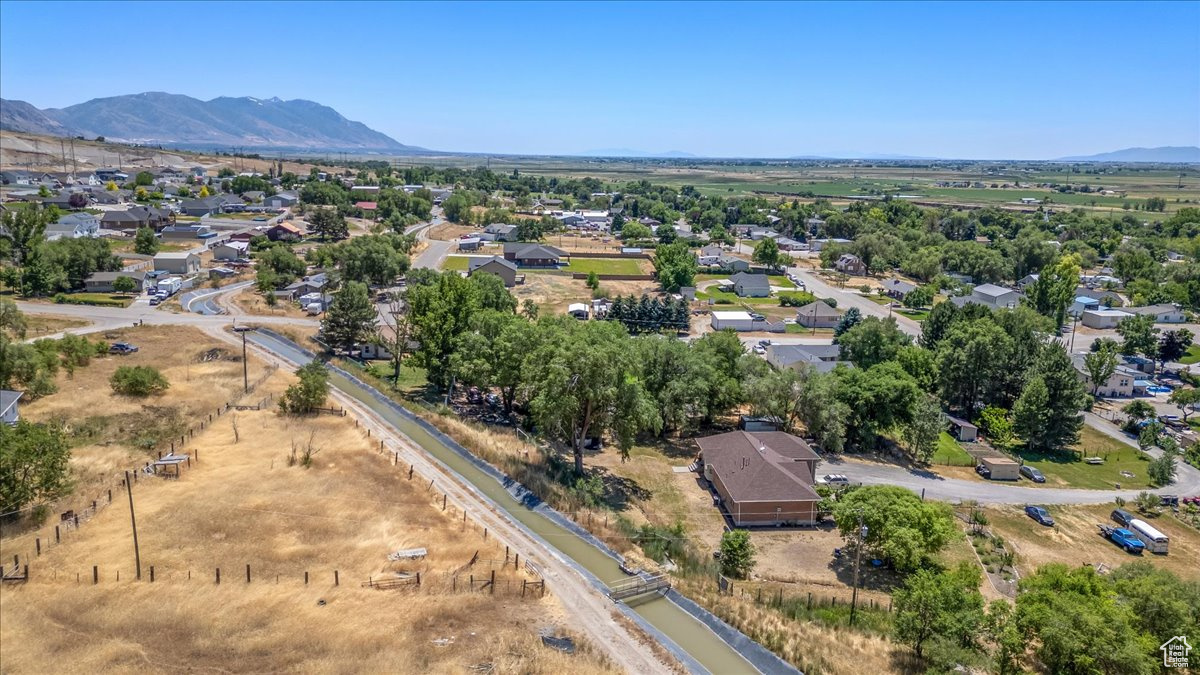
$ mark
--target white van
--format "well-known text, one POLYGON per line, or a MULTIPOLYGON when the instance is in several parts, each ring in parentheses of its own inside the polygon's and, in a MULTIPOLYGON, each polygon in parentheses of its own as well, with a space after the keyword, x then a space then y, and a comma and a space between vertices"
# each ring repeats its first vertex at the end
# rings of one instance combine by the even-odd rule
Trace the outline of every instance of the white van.
POLYGON ((1164 534, 1141 519, 1134 518, 1129 521, 1128 527, 1139 540, 1143 542, 1147 551, 1159 554, 1167 554, 1168 550, 1169 538, 1164 534))

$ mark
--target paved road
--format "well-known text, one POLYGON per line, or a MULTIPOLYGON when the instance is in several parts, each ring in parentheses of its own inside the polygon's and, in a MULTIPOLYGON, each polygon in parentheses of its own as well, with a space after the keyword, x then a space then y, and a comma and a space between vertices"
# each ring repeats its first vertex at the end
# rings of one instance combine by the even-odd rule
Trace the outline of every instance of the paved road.
MULTIPOLYGON (((821 462, 817 470, 818 475, 829 473, 843 473, 853 482, 894 485, 906 488, 932 499, 951 501, 962 500, 975 500, 985 504, 1091 504, 1112 502, 1117 495, 1131 501, 1141 490, 1093 490, 1045 487, 1029 487, 971 479, 944 478, 920 469, 907 469, 893 465, 860 461, 849 458, 821 462)), ((1200 495, 1200 470, 1179 461, 1176 482, 1165 488, 1148 490, 1157 494, 1200 495)), ((1097 416, 1087 413, 1084 421, 1099 431, 1135 449, 1137 444, 1111 424, 1097 416)), ((1149 451, 1150 456, 1157 457, 1161 452, 1149 451)))
POLYGON ((181 299, 181 306, 186 311, 207 315, 218 315, 226 313, 225 309, 216 302, 219 296, 237 292, 253 285, 255 281, 243 281, 222 288, 193 291, 183 295, 181 299))
POLYGON ((430 239, 428 235, 430 229, 445 222, 442 217, 442 211, 440 207, 435 207, 431 213, 431 220, 427 223, 422 223, 411 227, 406 230, 406 234, 415 234, 419 242, 424 244, 425 248, 413 258, 411 267, 418 268, 440 269, 447 255, 456 248, 456 242, 430 239))

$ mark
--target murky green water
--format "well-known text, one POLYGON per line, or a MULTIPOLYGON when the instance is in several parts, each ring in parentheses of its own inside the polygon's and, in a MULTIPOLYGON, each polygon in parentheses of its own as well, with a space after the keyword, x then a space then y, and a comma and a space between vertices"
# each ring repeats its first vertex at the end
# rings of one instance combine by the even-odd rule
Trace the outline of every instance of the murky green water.
MULTIPOLYGON (((603 581, 610 582, 626 579, 617 562, 578 536, 549 519, 517 502, 497 481, 419 426, 379 402, 360 386, 336 373, 331 373, 330 384, 369 408, 490 498, 516 520, 522 523, 560 551, 603 581)), ((722 675, 759 672, 735 650, 693 617, 665 598, 658 597, 651 600, 631 604, 632 609, 667 636, 711 672, 722 675)), ((310 359, 289 345, 260 333, 249 337, 295 363, 305 363, 310 359)))

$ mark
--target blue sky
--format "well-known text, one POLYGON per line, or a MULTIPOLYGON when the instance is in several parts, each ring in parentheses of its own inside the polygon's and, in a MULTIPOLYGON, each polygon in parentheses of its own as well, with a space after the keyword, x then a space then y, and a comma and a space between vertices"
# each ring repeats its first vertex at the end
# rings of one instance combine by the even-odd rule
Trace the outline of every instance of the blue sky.
POLYGON ((0 2, 0 97, 26 100, 39 107, 60 107, 98 97, 162 90, 207 99, 221 95, 315 99, 404 143, 442 150, 527 153, 575 153, 601 148, 627 148, 655 152, 678 150, 706 156, 782 156, 864 153, 969 158, 1048 158, 1138 146, 1200 145, 1200 2, 783 4, 717 3, 618 4, 550 3, 385 4, 381 3, 33 3, 0 2))

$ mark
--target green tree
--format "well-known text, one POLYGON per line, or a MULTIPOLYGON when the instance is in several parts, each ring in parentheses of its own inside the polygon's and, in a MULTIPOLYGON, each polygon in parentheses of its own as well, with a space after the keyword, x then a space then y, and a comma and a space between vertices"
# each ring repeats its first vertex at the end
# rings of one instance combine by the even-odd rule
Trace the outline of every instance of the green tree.
POLYGON ((484 273, 471 275, 468 280, 479 289, 479 304, 482 309, 489 309, 509 313, 515 313, 517 306, 517 300, 507 289, 502 279, 498 276, 484 273))
POLYGON ((1056 327, 1066 324, 1066 309, 1075 293, 1080 277, 1080 260, 1078 255, 1068 254, 1061 257, 1056 262, 1041 269, 1038 280, 1027 289, 1027 297, 1034 308, 1040 313, 1053 319, 1056 327))
POLYGON ((1087 353, 1084 357, 1083 366, 1088 375, 1092 395, 1097 396, 1100 387, 1105 385, 1110 377, 1115 373, 1119 362, 1116 348, 1110 342, 1102 345, 1099 350, 1087 353))
POLYGON ((451 370, 458 383, 483 389, 498 389, 505 412, 511 413, 533 369, 526 364, 529 355, 537 351, 544 332, 523 318, 511 313, 485 309, 471 317, 470 329, 456 338, 454 351, 450 358, 451 370))
POLYGON ((114 292, 127 294, 135 292, 137 289, 137 284, 131 277, 121 276, 115 279, 112 284, 114 292))
POLYGON ((755 246, 752 258, 753 261, 763 265, 773 270, 778 268, 780 264, 786 260, 786 256, 781 252, 775 239, 771 237, 765 237, 755 246))
POLYGON ((70 445, 61 427, 33 423, 26 420, 20 420, 13 426, 0 423, 0 511, 7 514, 18 510, 33 502, 53 500, 67 492, 70 487, 69 473, 70 445))
POLYGON ((137 186, 149 186, 154 184, 154 175, 147 171, 142 171, 135 174, 134 185, 137 186))
POLYGON ((671 244, 657 246, 653 263, 657 274, 658 280, 664 291, 674 293, 682 287, 695 285, 695 276, 698 270, 697 260, 682 241, 671 244))
POLYGON ((978 422, 985 436, 995 445, 1005 446, 1013 439, 1013 423, 1006 410, 996 406, 988 406, 981 411, 978 422))
POLYGON ((1101 673, 1121 673, 1125 675, 1148 675, 1156 670, 1154 659, 1148 653, 1158 645, 1152 645, 1132 627, 1135 619, 1131 608, 1120 602, 1108 583, 1089 566, 1071 568, 1061 564, 1048 564, 1039 568, 1036 573, 1021 580, 1016 603, 1016 622, 1022 632, 1028 637, 1038 659, 1049 672, 1071 675, 1091 675, 1101 673))
POLYGON ((928 462, 936 452, 940 436, 945 426, 945 417, 939 404, 928 396, 919 396, 912 412, 912 418, 904 427, 904 438, 914 458, 922 462, 928 462))
POLYGON ((1031 368, 1026 386, 1013 408, 1015 432, 1026 440, 1027 447, 1034 451, 1061 451, 1078 442, 1084 419, 1080 413, 1087 403, 1086 394, 1068 354, 1060 344, 1047 344, 1031 368))
POLYGON ((1164 450, 1161 456, 1149 462, 1146 469, 1147 475, 1153 484, 1161 487, 1166 486, 1174 482, 1176 476, 1177 468, 1176 459, 1177 451, 1173 449, 1169 450, 1164 450))
POLYGON ((959 534, 949 506, 943 502, 923 501, 913 492, 897 486, 863 486, 846 494, 839 500, 834 510, 834 519, 846 543, 858 541, 860 520, 868 528, 864 550, 874 557, 890 560, 899 571, 912 571, 919 567, 959 534))
POLYGON ((941 374, 941 393, 946 401, 970 414, 980 404, 989 404, 998 400, 1005 381, 1005 371, 1012 368, 1013 340, 1005 331, 989 318, 954 323, 939 342, 936 350, 938 368, 941 374))
POLYGON ((531 362, 540 367, 533 385, 537 394, 530 403, 531 412, 539 428, 550 438, 568 445, 573 450, 576 475, 583 476, 583 449, 587 439, 612 434, 623 457, 627 456, 637 433, 648 430, 656 431, 660 418, 651 399, 638 377, 640 369, 632 342, 621 325, 610 321, 565 323, 558 319, 557 326, 564 333, 560 338, 547 340, 531 362))
POLYGON ((841 358, 852 362, 860 368, 869 368, 876 364, 895 359, 898 349, 911 343, 912 338, 898 329, 894 316, 883 319, 868 317, 861 322, 846 331, 837 338, 841 358))
POLYGON ((313 208, 306 216, 310 232, 323 239, 330 240, 346 239, 349 235, 348 225, 344 217, 336 209, 328 208, 313 208))
POLYGON ((910 308, 915 309, 930 306, 934 300, 935 292, 931 286, 921 286, 905 295, 903 302, 904 306, 910 308))
POLYGON ((451 381, 450 358, 455 348, 455 339, 469 328, 471 316, 481 308, 480 286, 454 272, 444 272, 437 276, 435 283, 410 286, 407 294, 414 331, 414 339, 420 344, 419 359, 426 369, 430 382, 441 388, 447 387, 451 381))
POLYGON ((1135 400, 1124 406, 1122 411, 1131 421, 1136 422, 1154 417, 1156 413, 1155 408, 1145 401, 1135 400))
POLYGON ((588 272, 586 283, 587 287, 594 292, 600 288, 600 282, 599 275, 593 270, 588 272))
POLYGON ((153 229, 148 227, 142 227, 137 229, 134 242, 134 249, 136 253, 143 255, 155 255, 159 249, 159 242, 153 229))
POLYGON ((860 323, 863 319, 861 311, 856 307, 849 307, 841 317, 834 331, 834 337, 838 338, 847 331, 860 323))
POLYGON ((400 248, 407 243, 395 240, 395 235, 388 234, 357 237, 338 244, 334 252, 334 258, 344 280, 359 281, 366 284, 377 286, 389 286, 409 269, 409 259, 400 248))
POLYGON ((896 428, 902 429, 913 422, 918 403, 924 396, 914 379, 895 361, 887 361, 868 368, 840 368, 833 371, 838 381, 837 396, 849 413, 846 424, 847 430, 852 433, 850 440, 858 447, 867 450, 875 449, 882 434, 896 428))
POLYGON ((1168 400, 1178 408, 1181 412, 1183 420, 1187 422, 1190 415, 1194 413, 1197 406, 1200 405, 1200 389, 1192 388, 1188 389, 1180 388, 1173 390, 1168 400))
POLYGON ((1156 357, 1165 366, 1169 362, 1176 361, 1185 355, 1193 342, 1193 335, 1188 329, 1177 329, 1162 332, 1156 357))
POLYGON ((923 658, 924 645, 933 638, 944 638, 953 640, 961 646, 970 646, 975 642, 977 632, 984 622, 983 599, 978 590, 980 574, 977 568, 962 563, 954 572, 938 572, 931 569, 919 569, 907 578, 903 587, 896 591, 893 597, 895 634, 898 641, 912 646, 918 658, 923 658))
POLYGON ((728 577, 742 579, 747 578, 754 566, 755 548, 748 531, 740 529, 723 531, 719 548, 721 573, 728 577))
POLYGON ((367 342, 376 334, 377 324, 377 313, 366 285, 355 281, 349 281, 335 294, 321 325, 321 334, 331 349, 349 352, 356 346, 367 342))
POLYGON ((985 635, 995 647, 993 657, 999 675, 1015 675, 1022 672, 1019 662, 1027 647, 1024 636, 1017 625, 1014 608, 1007 600, 995 600, 988 606, 984 627, 985 635))
POLYGON ((1147 315, 1135 315, 1124 319, 1118 324, 1116 331, 1123 337, 1121 352, 1126 355, 1142 355, 1156 360, 1158 352, 1158 338, 1159 330, 1154 325, 1154 317, 1147 315))
POLYGON ((651 239, 653 235, 650 229, 646 226, 636 222, 629 222, 623 226, 620 232, 622 240, 626 242, 633 242, 651 239))
POLYGON ((114 392, 121 395, 143 397, 153 394, 159 394, 165 392, 169 387, 169 381, 156 369, 149 366, 122 366, 117 368, 110 379, 110 385, 114 392))
POLYGON ((288 414, 308 414, 325 404, 329 392, 328 377, 328 371, 322 362, 314 360, 296 370, 299 381, 289 386, 281 397, 279 403, 281 412, 288 414))
POLYGON ((0 218, 0 239, 8 244, 9 257, 13 264, 19 268, 27 264, 29 258, 45 240, 45 227, 52 222, 48 209, 34 208, 5 210, 0 218))

